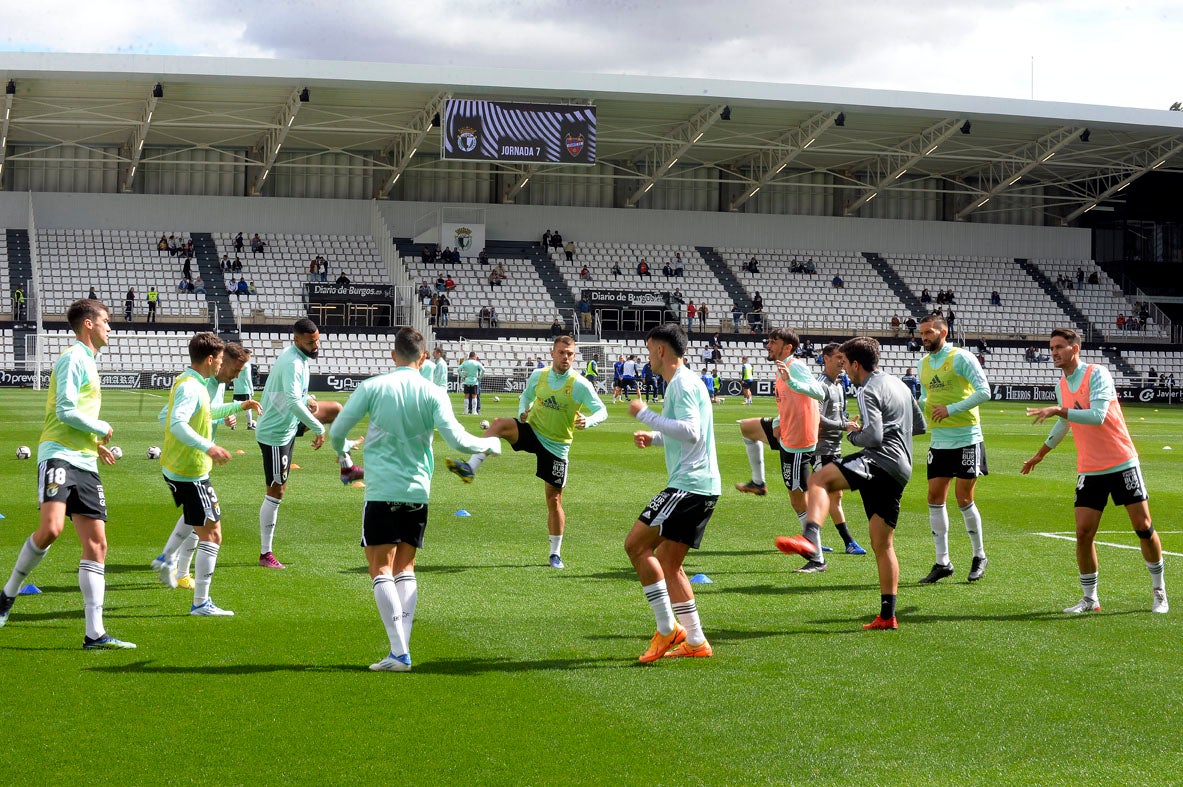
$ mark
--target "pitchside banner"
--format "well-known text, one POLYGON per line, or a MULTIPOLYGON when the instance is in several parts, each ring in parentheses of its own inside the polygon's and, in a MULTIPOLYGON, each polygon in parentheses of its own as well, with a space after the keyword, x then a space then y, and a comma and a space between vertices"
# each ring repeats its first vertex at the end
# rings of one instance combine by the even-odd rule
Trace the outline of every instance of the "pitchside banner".
POLYGON ((596 109, 592 106, 520 103, 496 101, 451 99, 447 103, 442 133, 443 158, 450 159, 590 165, 595 163, 596 141, 596 109))
POLYGON ((306 283, 305 286, 310 300, 320 302, 363 302, 390 303, 394 297, 394 285, 378 284, 359 284, 339 285, 334 283, 326 282, 324 283, 306 283))
POLYGON ((670 298, 669 293, 662 292, 635 290, 610 290, 595 288, 583 288, 580 292, 581 296, 586 295, 593 308, 599 309, 604 308, 628 309, 647 308, 669 308, 670 298))

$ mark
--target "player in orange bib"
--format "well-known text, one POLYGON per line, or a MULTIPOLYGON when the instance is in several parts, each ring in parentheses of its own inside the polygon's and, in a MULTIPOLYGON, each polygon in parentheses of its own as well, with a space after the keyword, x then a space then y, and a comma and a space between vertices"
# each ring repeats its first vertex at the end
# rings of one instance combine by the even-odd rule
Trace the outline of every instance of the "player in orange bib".
POLYGON ((1115 505, 1125 506, 1152 580, 1152 613, 1166 613, 1169 608, 1165 589, 1163 554, 1159 537, 1152 525, 1146 488, 1140 469, 1138 455, 1127 428, 1111 375, 1105 367, 1094 364, 1082 364, 1080 359, 1081 339, 1073 329, 1055 329, 1049 344, 1054 365, 1063 372, 1057 391, 1058 406, 1026 409, 1036 425, 1057 416, 1050 436, 1034 455, 1023 464, 1021 473, 1027 475, 1071 431, 1076 444, 1078 476, 1075 495, 1076 550, 1083 596, 1080 602, 1064 611, 1071 614, 1099 611, 1098 566, 1095 538, 1105 506, 1111 496, 1115 505))

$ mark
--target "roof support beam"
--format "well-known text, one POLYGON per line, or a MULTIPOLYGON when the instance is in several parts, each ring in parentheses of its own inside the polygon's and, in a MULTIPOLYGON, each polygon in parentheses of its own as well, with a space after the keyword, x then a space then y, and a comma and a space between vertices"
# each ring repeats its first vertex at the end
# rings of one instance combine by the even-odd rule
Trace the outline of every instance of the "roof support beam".
POLYGON ((382 185, 375 193, 375 199, 386 199, 395 184, 409 165, 422 142, 431 131, 435 118, 442 113, 452 93, 442 92, 432 97, 415 115, 412 121, 409 134, 403 134, 393 139, 382 152, 391 156, 393 167, 382 185))
POLYGON ((864 205, 875 197, 883 190, 889 187, 928 156, 935 152, 941 143, 947 140, 961 128, 963 120, 955 118, 940 121, 901 143, 897 149, 871 160, 866 167, 870 188, 846 207, 844 212, 846 216, 852 216, 864 205))
POLYGON ((1013 185, 1025 175, 1049 160, 1058 152, 1078 138, 1084 130, 1084 126, 1065 126, 1047 134, 1019 150, 1013 155, 1012 160, 994 164, 980 171, 979 183, 985 181, 985 188, 979 187, 966 206, 960 209, 953 218, 961 220, 1013 185))
POLYGON ((145 108, 138 125, 132 134, 129 143, 128 167, 121 186, 121 192, 131 192, 137 168, 141 158, 147 135, 158 100, 155 95, 156 91, 154 86, 147 99, 145 108))
POLYGON ((513 183, 507 187, 503 196, 503 203, 508 204, 514 204, 517 195, 527 184, 533 175, 538 172, 541 168, 539 164, 530 164, 524 170, 520 172, 520 177, 513 183))
POLYGON ((831 127, 840 113, 835 111, 818 113, 808 119, 779 139, 775 147, 764 150, 758 153, 752 166, 752 176, 742 194, 731 201, 728 208, 734 212, 770 182, 796 158, 803 151, 810 146, 827 130, 831 127))
POLYGON ((4 96, 3 113, 2 121, 0 121, 0 176, 2 174, 7 152, 7 140, 9 131, 11 114, 14 95, 7 92, 4 96))
POLYGON ((248 193, 252 196, 259 196, 264 182, 268 176, 285 139, 302 105, 299 90, 293 90, 280 116, 277 125, 265 133, 256 148, 261 154, 261 170, 253 182, 248 193))
POLYGON ((641 198, 651 190, 659 179, 664 176, 693 145, 697 143, 709 128, 720 118, 726 105, 716 104, 702 109, 680 127, 672 132, 668 141, 664 141, 655 146, 647 155, 643 170, 645 174, 642 183, 625 202, 625 207, 635 207, 641 198))
POLYGON ((1065 216, 1062 220, 1062 224, 1068 224, 1100 203, 1126 188, 1131 183, 1149 172, 1159 168, 1167 161, 1183 150, 1183 139, 1173 137, 1142 151, 1137 152, 1126 159, 1121 164, 1094 177, 1090 181, 1095 187, 1082 205, 1065 216))

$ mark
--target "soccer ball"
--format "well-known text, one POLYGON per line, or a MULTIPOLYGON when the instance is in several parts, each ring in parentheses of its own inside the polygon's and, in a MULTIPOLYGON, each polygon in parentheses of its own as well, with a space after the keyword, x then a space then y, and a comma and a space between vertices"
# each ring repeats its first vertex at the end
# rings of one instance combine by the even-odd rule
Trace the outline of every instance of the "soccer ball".
POLYGON ((479 427, 483 430, 487 430, 490 426, 490 421, 483 419, 479 423, 479 427))
POLYGON ((122 449, 117 446, 113 446, 109 448, 109 449, 113 457, 117 460, 122 458, 123 454, 122 449))
POLYGON ((148 459, 155 460, 159 459, 161 455, 161 448, 157 446, 150 446, 147 450, 146 455, 148 459))
POLYGON ((31 449, 27 446, 22 445, 17 448, 16 453, 16 459, 23 460, 31 458, 31 449))
POLYGON ((495 402, 500 402, 500 397, 495 395, 494 398, 493 396, 495 402))

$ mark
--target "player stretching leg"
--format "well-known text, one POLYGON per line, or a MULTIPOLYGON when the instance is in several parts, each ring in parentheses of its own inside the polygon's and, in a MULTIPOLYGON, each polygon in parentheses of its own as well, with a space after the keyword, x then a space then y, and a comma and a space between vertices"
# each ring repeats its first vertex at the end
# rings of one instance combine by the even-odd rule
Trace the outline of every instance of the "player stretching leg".
POLYGON ((633 436, 636 447, 663 446, 669 475, 667 487, 651 500, 626 537, 625 548, 656 618, 657 630, 639 661, 648 664, 665 657, 710 657, 714 652, 703 631, 691 585, 682 567, 689 548, 698 548, 722 490, 713 436, 713 411, 706 390, 692 370, 685 365, 686 333, 679 323, 666 323, 651 330, 646 338, 652 369, 668 383, 661 415, 650 409, 639 399, 630 402, 629 413, 655 431, 636 431, 633 436))
POLYGON ((106 447, 114 433, 110 425, 99 418, 101 403, 100 379, 95 362, 95 355, 109 343, 109 312, 103 303, 89 298, 76 301, 68 308, 67 320, 78 340, 56 360, 49 381, 44 425, 38 449, 40 526, 23 544, 8 581, 0 592, 0 628, 7 622, 20 586, 41 561, 63 530, 66 517, 71 518, 83 547, 77 576, 84 604, 85 634, 83 648, 87 650, 130 649, 137 647, 106 634, 102 614, 105 597, 106 519, 105 493, 96 467, 98 458, 110 466, 115 458, 106 447))
MULTIPOLYGON (((552 568, 565 568, 560 554, 565 527, 565 513, 561 502, 568 469, 568 457, 575 430, 591 428, 607 418, 607 410, 591 383, 571 370, 577 349, 571 336, 558 336, 551 347, 552 366, 532 371, 520 398, 518 419, 496 418, 482 436, 500 438, 507 441, 515 451, 525 451, 537 455, 536 476, 544 482, 548 515, 549 563, 552 568)), ((465 463, 446 458, 446 467, 469 484, 486 457, 485 453, 474 453, 465 463)))

